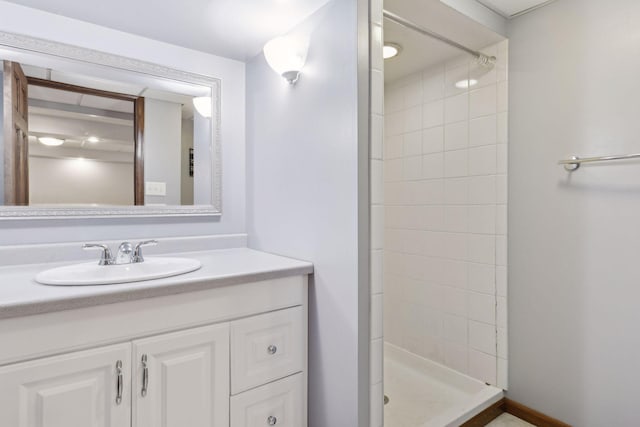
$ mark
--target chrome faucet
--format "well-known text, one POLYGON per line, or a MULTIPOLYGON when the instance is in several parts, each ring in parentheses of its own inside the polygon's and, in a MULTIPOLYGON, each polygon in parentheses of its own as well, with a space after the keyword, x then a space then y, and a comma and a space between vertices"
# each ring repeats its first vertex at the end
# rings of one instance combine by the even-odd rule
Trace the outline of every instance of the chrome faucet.
POLYGON ((124 242, 119 245, 114 264, 128 264, 132 263, 133 255, 133 244, 129 242, 124 242))
POLYGON ((155 245, 159 242, 155 240, 148 240, 140 242, 134 246, 131 242, 122 242, 119 246, 116 256, 114 257, 108 245, 104 244, 98 244, 88 243, 83 245, 83 249, 98 249, 103 250, 98 264, 102 266, 111 265, 118 265, 144 262, 144 258, 142 252, 142 246, 155 245))

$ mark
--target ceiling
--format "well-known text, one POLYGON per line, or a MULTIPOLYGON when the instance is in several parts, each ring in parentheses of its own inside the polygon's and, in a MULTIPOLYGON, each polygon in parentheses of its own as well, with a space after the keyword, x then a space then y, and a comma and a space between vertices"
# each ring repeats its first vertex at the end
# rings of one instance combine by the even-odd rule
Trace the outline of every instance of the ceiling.
MULTIPOLYGON (((385 0, 385 9, 428 29, 473 49, 479 50, 504 39, 500 35, 437 0, 385 0)), ((384 36, 385 42, 391 42, 401 45, 403 50, 397 57, 385 61, 385 81, 390 82, 464 54, 460 51, 440 41, 418 33, 385 19, 384 24, 384 36)))
POLYGON ((188 0, 182 1, 132 0, 111 0, 107 1, 87 0, 7 0, 14 3, 46 11, 172 44, 243 61, 251 58, 259 52, 267 41, 276 36, 287 32, 307 17, 330 1, 328 0, 188 0))
POLYGON ((551 2, 555 0, 477 0, 477 1, 496 12, 507 18, 510 18, 551 2))

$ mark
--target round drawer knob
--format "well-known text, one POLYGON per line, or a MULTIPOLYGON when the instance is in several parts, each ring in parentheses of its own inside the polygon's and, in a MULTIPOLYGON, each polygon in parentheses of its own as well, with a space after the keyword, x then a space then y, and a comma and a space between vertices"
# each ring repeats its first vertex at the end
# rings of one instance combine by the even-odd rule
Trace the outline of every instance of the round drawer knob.
POLYGON ((269 345, 267 349, 267 352, 271 355, 275 354, 277 351, 277 347, 274 345, 269 345))
POLYGON ((269 426, 273 426, 277 424, 277 418, 273 416, 269 416, 267 420, 267 422, 269 426))

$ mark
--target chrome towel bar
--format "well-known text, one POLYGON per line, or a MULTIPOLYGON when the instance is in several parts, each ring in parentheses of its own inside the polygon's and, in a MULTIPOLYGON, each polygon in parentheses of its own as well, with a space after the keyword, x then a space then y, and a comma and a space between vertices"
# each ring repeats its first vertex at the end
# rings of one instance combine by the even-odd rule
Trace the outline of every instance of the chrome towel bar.
POLYGON ((570 159, 559 160, 557 164, 564 165, 565 170, 570 171, 574 171, 578 169, 582 163, 586 163, 606 161, 621 160, 633 159, 640 158, 640 153, 636 154, 621 155, 603 156, 595 157, 581 158, 573 155, 570 159))

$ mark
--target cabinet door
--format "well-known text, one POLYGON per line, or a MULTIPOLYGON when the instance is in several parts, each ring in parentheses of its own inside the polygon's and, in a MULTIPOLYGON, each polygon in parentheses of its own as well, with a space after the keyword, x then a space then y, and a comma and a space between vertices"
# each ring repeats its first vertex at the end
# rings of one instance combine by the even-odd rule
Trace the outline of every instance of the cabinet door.
POLYGON ((15 427, 121 427, 130 425, 131 348, 129 343, 71 353, 0 367, 0 425, 15 427))
POLYGON ((133 397, 133 427, 229 427, 229 334, 228 323, 192 329, 134 341, 133 352, 134 378, 133 397))

